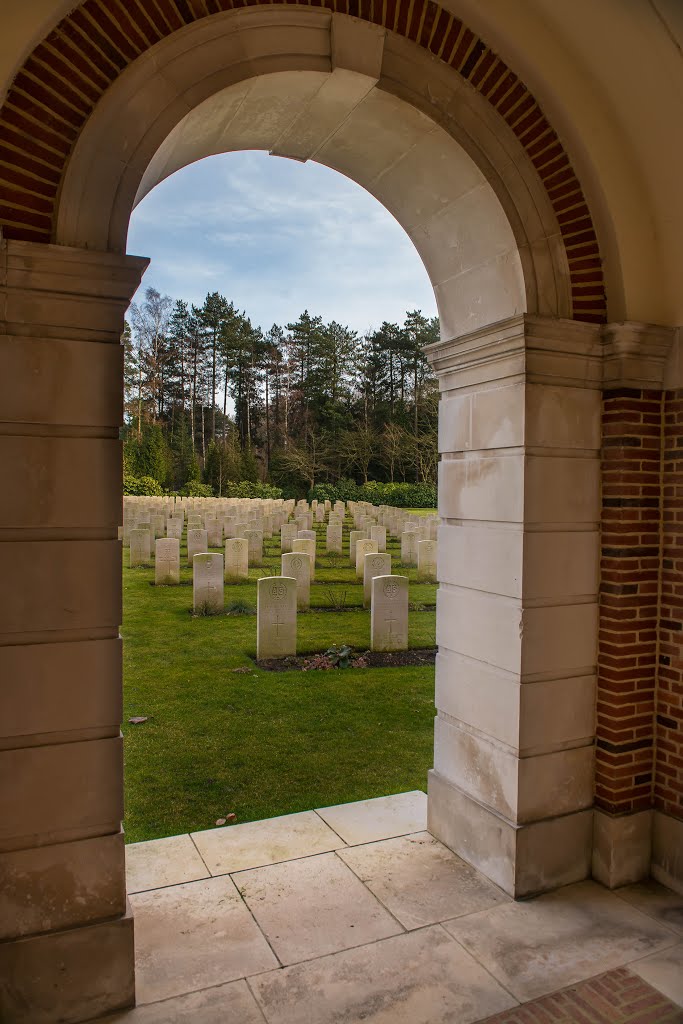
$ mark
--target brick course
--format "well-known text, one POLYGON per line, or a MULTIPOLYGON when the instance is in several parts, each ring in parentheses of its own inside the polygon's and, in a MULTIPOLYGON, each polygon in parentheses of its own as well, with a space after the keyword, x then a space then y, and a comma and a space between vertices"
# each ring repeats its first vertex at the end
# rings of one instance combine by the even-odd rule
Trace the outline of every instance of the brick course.
POLYGON ((658 665, 658 680, 655 723, 656 749, 654 804, 657 809, 683 819, 683 517, 683 391, 667 392, 664 399, 662 526, 662 559, 658 665))
MULTIPOLYGON (((55 206, 59 183, 73 144, 102 94, 124 68, 155 43, 184 25, 220 12, 260 5, 258 0, 85 0, 37 46, 17 75, 0 114, 0 191, 3 197, 0 218, 5 237, 48 243, 53 237, 55 206)), ((429 0, 311 0, 298 6, 322 8, 367 20, 407 37, 456 70, 496 109, 530 155, 557 215, 569 263, 574 319, 596 323, 606 321, 606 298, 597 237, 583 192, 562 144, 531 92, 497 54, 461 21, 429 0)))
POLYGON ((480 1024, 683 1024, 683 1010, 670 1001, 655 989, 623 967, 583 983, 540 998, 486 1019, 480 1024))
POLYGON ((606 393, 603 404, 602 531, 600 614, 596 743, 596 805, 613 814, 632 813, 654 807, 672 816, 683 817, 683 391, 666 393, 646 390, 622 389, 606 393))
POLYGON ((602 435, 602 535, 596 743, 596 806, 615 814, 637 812, 652 807, 660 559, 661 447, 662 392, 622 388, 605 394, 603 402, 602 435))

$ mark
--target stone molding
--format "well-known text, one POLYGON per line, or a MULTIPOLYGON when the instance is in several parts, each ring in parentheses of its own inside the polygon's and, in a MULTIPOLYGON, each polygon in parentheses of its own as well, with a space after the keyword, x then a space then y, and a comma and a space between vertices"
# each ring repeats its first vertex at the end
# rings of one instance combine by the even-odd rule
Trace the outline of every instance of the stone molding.
POLYGON ((623 322, 597 326, 576 321, 523 314, 461 336, 427 346, 425 350, 428 360, 439 377, 458 373, 458 386, 478 384, 511 376, 523 376, 528 382, 612 390, 620 388, 661 390, 666 386, 665 375, 678 332, 676 328, 636 322, 623 322))
POLYGON ((676 328, 630 321, 605 324, 602 331, 603 389, 610 390, 622 387, 652 390, 663 390, 664 380, 668 357, 673 344, 676 332, 676 328))
POLYGON ((75 340, 94 340, 119 343, 124 314, 150 261, 146 258, 65 246, 5 239, 0 244, 0 335, 64 338, 75 340))
POLYGON ((522 314, 454 339, 438 342, 426 347, 426 355, 436 374, 442 378, 451 374, 458 374, 458 386, 476 385, 512 376, 524 377, 528 382, 579 387, 599 388, 601 384, 600 327, 573 320, 549 318, 522 314))

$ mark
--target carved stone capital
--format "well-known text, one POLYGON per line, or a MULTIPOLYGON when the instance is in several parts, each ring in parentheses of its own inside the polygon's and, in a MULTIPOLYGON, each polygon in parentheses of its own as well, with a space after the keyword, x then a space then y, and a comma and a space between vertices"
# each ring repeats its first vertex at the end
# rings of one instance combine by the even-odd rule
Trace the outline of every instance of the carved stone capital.
POLYGON ((665 370, 676 332, 675 328, 629 321, 605 325, 602 330, 603 376, 603 386, 606 391, 622 387, 644 389, 661 390, 664 386, 665 370))
POLYGON ((476 386, 488 381, 519 377, 530 382, 564 386, 597 388, 601 387, 601 356, 600 327, 571 320, 548 318, 523 314, 454 339, 435 343, 426 348, 427 357, 441 381, 443 391, 458 387, 476 386))

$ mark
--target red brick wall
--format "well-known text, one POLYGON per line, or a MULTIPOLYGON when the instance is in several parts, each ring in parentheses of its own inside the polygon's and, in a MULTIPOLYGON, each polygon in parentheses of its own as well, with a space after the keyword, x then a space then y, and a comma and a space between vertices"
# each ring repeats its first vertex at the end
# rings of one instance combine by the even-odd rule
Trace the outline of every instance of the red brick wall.
POLYGON ((654 797, 655 808, 683 819, 683 495, 683 391, 666 393, 664 400, 662 570, 661 585, 658 685, 656 705, 656 763, 654 797))
POLYGON ((630 813, 652 806, 659 576, 662 392, 623 389, 605 393, 603 407, 602 534, 596 756, 596 804, 610 813, 630 813))

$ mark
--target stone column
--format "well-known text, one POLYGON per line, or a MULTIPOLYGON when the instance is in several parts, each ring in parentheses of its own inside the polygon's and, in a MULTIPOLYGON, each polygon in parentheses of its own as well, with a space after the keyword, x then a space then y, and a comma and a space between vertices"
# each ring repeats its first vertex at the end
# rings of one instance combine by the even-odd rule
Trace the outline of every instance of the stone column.
POLYGON ((522 315, 467 336, 429 346, 427 353, 440 379, 440 516, 438 572, 435 766, 429 781, 429 829, 439 839, 517 898, 588 877, 591 863, 600 498, 600 401, 601 367, 599 326, 522 315))
POLYGON ((0 975, 5 981, 0 997, 0 1018, 15 1022, 82 1021, 134 1002, 133 921, 126 904, 122 819, 123 803, 121 656, 121 546, 116 533, 122 518, 121 496, 122 348, 120 338, 125 311, 148 261, 57 246, 12 241, 0 245, 0 463, 3 467, 3 497, 0 504, 3 586, 0 599, 0 869, 4 880, 0 908, 0 975))

